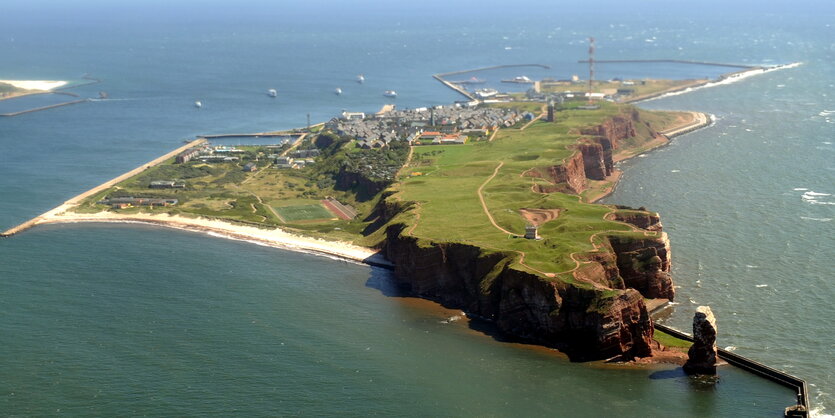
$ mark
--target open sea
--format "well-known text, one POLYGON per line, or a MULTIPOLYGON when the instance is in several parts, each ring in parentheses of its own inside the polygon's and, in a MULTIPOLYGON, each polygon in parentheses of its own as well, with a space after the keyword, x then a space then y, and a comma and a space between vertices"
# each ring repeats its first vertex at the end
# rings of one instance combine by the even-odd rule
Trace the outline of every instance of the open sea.
MULTIPOLYGON (((156 157, 201 134, 240 133, 292 128, 329 119, 344 110, 374 112, 389 101, 381 92, 396 89, 398 108, 448 104, 462 97, 431 78, 431 74, 504 64, 547 63, 551 70, 529 68, 479 73, 490 84, 516 76, 565 78, 586 75, 587 36, 597 38, 597 59, 680 59, 756 64, 803 63, 739 81, 642 103, 645 108, 707 111, 717 117, 713 126, 675 139, 671 145, 623 163, 624 179, 607 202, 658 210, 672 241, 677 299, 662 321, 687 332, 696 305, 709 305, 717 315, 720 346, 807 379, 816 416, 835 412, 835 267, 835 26, 835 5, 811 0, 780 4, 706 2, 574 5, 540 1, 512 5, 495 2, 330 2, 319 0, 290 5, 283 2, 124 2, 36 0, 5 5, 0 30, 0 79, 80 80, 87 73, 103 82, 67 90, 93 101, 0 119, 0 229, 6 229, 54 207, 73 196, 156 157)), ((625 367, 571 362, 558 352, 496 339, 488 326, 430 302, 396 295, 386 270, 206 235, 147 226, 81 224, 42 226, 0 242, 0 416, 183 416, 206 415, 282 416, 678 416, 777 417, 795 399, 791 391, 731 367, 721 368, 718 382, 694 381, 670 366, 625 367)), ((636 64, 598 64, 596 77, 705 77, 724 72, 716 67, 636 64)), ((0 102, 0 113, 14 112, 31 102, 0 102)))

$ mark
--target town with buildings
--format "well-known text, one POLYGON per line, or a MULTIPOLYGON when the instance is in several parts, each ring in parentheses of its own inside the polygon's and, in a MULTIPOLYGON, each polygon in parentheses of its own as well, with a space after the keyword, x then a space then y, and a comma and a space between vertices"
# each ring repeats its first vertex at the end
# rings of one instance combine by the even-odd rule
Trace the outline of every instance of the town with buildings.
POLYGON ((343 112, 341 118, 334 118, 324 124, 324 129, 339 135, 354 138, 358 148, 373 149, 385 148, 393 141, 405 141, 410 145, 464 144, 468 140, 485 137, 498 128, 513 126, 526 118, 533 119, 533 115, 529 113, 524 114, 516 110, 496 107, 478 107, 473 103, 444 106, 427 107, 413 109, 397 110, 372 115, 356 112, 343 112))

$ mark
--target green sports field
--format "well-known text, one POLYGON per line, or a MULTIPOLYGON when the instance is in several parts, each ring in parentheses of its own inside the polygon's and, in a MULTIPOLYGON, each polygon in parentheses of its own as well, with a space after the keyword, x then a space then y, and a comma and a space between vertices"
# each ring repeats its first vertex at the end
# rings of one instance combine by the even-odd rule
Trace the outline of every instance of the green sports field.
POLYGON ((273 207, 279 216, 287 222, 292 222, 325 219, 330 219, 336 216, 322 206, 313 204, 314 205, 301 205, 278 207, 273 207))

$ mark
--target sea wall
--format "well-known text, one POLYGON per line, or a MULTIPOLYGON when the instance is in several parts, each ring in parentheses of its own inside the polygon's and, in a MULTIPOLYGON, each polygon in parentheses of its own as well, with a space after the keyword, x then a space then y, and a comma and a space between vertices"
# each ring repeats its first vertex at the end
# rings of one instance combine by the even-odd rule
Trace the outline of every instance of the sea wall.
MULTIPOLYGON (((635 289, 611 289, 601 286, 572 284, 513 267, 516 253, 491 252, 475 246, 459 243, 436 243, 406 235, 403 223, 387 226, 383 253, 395 265, 394 276, 401 286, 416 296, 434 300, 446 306, 458 308, 493 321, 501 332, 514 337, 563 350, 574 360, 590 360, 617 357, 629 359, 651 355, 652 324, 641 294, 635 289)), ((607 268, 617 268, 613 262, 607 268)))

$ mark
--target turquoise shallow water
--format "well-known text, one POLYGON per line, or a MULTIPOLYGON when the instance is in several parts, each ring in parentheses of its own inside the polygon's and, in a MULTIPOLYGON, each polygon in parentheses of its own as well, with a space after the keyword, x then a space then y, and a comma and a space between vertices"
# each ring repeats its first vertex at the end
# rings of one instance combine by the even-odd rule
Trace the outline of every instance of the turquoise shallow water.
MULTIPOLYGON (((386 102, 381 91, 396 88, 398 107, 446 104, 460 98, 430 78, 433 73, 507 63, 541 62, 552 66, 555 79, 586 71, 574 61, 584 56, 588 33, 596 35, 601 58, 677 58, 756 63, 805 62, 800 68, 779 71, 732 84, 647 103, 646 107, 704 110, 718 115, 716 126, 677 139, 671 146, 625 164, 626 177, 610 201, 659 210, 672 240, 679 304, 667 322, 686 330, 694 306, 708 303, 719 315, 722 345, 799 375, 811 382, 817 408, 835 409, 831 301, 832 209, 832 118, 820 112, 835 109, 828 94, 834 84, 831 7, 811 3, 786 12, 729 10, 722 14, 613 8, 590 23, 583 11, 542 9, 540 14, 460 4, 454 17, 435 16, 412 5, 403 13, 383 4, 328 9, 315 2, 291 12, 265 4, 231 10, 215 3, 196 11, 173 4, 152 9, 85 3, 53 14, 32 5, 13 5, 22 19, 0 26, 0 75, 9 79, 75 79, 88 72, 104 82, 72 90, 87 98, 107 90, 111 98, 0 120, 0 227, 17 224, 87 189, 155 157, 197 134, 285 129, 328 118, 343 110, 375 111, 386 102), (267 88, 279 89, 278 101, 265 97, 267 88), (365 86, 352 82, 358 72, 367 75, 365 86), (339 98, 331 93, 338 85, 346 92, 339 98), (502 11, 502 24, 487 23, 502 11)), ((666 369, 628 370, 568 362, 554 353, 496 341, 464 320, 446 321, 460 314, 423 301, 386 296, 386 271, 185 232, 137 226, 44 226, 0 243, 0 365, 0 411, 5 414, 191 415, 240 411, 249 415, 553 415, 555 410, 580 416, 620 415, 761 416, 778 414, 793 397, 785 390, 729 368, 717 386, 701 385, 666 369)), ((689 69, 650 66, 625 68, 599 65, 600 78, 634 74, 692 76, 689 69)))

